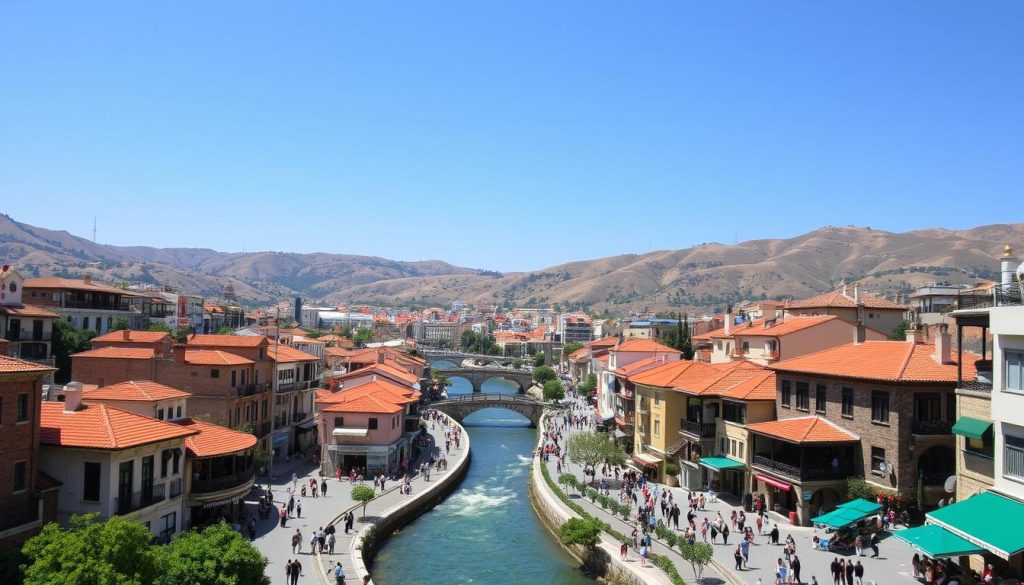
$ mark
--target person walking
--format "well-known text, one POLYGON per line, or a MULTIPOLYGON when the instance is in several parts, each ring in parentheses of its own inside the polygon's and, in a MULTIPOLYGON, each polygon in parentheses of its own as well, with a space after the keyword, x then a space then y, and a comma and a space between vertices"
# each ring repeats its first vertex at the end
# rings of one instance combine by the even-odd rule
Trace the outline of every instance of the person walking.
POLYGON ((291 542, 293 554, 296 554, 298 547, 298 552, 301 552, 301 534, 298 528, 293 536, 292 534, 291 542))
POLYGON ((793 554, 792 559, 790 563, 790 567, 792 574, 793 581, 798 585, 801 583, 800 577, 801 563, 798 556, 795 554, 793 554))
POLYGON ((739 544, 739 546, 743 560, 743 567, 745 570, 748 566, 749 556, 749 552, 750 540, 747 538, 743 538, 739 544))
POLYGON ((296 585, 299 577, 302 573, 302 566, 299 560, 297 558, 292 562, 291 581, 291 585, 296 585))
POLYGON ((729 527, 728 525, 723 525, 721 533, 722 533, 723 540, 723 544, 728 545, 729 527))
POLYGON ((282 506, 279 512, 280 522, 280 527, 285 527, 288 514, 287 508, 284 506, 282 506))
POLYGON ((344 585, 345 576, 343 568, 341 563, 339 560, 333 570, 336 585, 344 585))
POLYGON ((295 507, 297 518, 301 518, 302 505, 301 500, 301 499, 296 502, 296 507, 295 507))
POLYGON ((286 585, 291 585, 292 581, 291 577, 293 570, 293 563, 290 558, 285 565, 286 581, 286 585))
POLYGON ((855 568, 852 560, 848 560, 845 566, 846 585, 853 585, 854 577, 854 572, 855 568))
POLYGON ((873 532, 870 538, 870 546, 872 550, 872 558, 877 558, 879 555, 879 537, 877 532, 873 532))
POLYGON ((326 497, 327 488, 327 484, 326 479, 322 478, 320 484, 320 489, 321 495, 322 497, 326 497))
POLYGON ((855 581, 856 585, 862 585, 863 581, 864 568, 860 560, 857 560, 856 564, 854 568, 854 573, 855 581))
POLYGON ((649 555, 649 550, 646 544, 641 545, 640 550, 641 564, 642 568, 647 566, 647 559, 649 555))
POLYGON ((317 532, 313 530, 310 540, 310 550, 309 554, 312 555, 316 554, 317 550, 317 542, 318 544, 317 536, 317 532))
POLYGON ((776 578, 775 585, 786 585, 788 577, 788 570, 784 563, 782 558, 778 558, 775 573, 776 578))
POLYGON ((743 558, 740 546, 738 544, 734 551, 735 566, 735 570, 739 571, 743 570, 743 558))
POLYGON ((831 571, 833 578, 833 585, 840 585, 841 573, 841 567, 839 558, 835 557, 831 564, 831 571))

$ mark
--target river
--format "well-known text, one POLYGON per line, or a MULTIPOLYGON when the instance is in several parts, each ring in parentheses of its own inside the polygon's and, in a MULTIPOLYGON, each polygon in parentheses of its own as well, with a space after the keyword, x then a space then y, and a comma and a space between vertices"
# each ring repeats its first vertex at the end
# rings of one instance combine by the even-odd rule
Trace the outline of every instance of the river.
MULTIPOLYGON (((545 585, 593 585, 593 581, 580 572, 574 559, 565 553, 536 517, 527 492, 530 450, 536 445, 536 429, 529 428, 528 419, 506 410, 485 409, 467 417, 463 423, 471 439, 472 459, 467 475, 458 490, 436 507, 390 538, 375 558, 372 572, 376 581, 388 585, 449 585, 454 583, 503 584, 541 583, 545 585)), ((484 392, 517 393, 517 385, 503 380, 488 380, 483 387, 484 392)), ((470 383, 455 377, 447 392, 452 395, 472 392, 470 383)), ((441 362, 433 365, 442 369, 451 365, 441 362)))

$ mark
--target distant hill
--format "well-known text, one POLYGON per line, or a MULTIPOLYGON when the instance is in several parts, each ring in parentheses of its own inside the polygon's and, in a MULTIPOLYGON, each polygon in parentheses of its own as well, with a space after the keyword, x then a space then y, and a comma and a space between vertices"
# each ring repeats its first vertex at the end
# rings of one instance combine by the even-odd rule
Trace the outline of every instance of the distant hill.
POLYGON ((997 278, 997 259, 1004 243, 1024 244, 1024 224, 998 224, 959 231, 932 229, 896 233, 853 227, 825 227, 794 238, 750 241, 732 245, 706 244, 690 248, 578 261, 531 272, 503 274, 459 267, 440 261, 406 262, 373 257, 323 253, 301 254, 273 252, 225 253, 207 249, 105 246, 67 233, 30 226, 0 214, 0 257, 29 276, 44 275, 76 276, 90 272, 96 280, 142 281, 173 286, 214 297, 230 282, 243 303, 257 305, 297 295, 309 298, 325 298, 330 302, 357 302, 388 305, 445 305, 456 299, 487 305, 501 302, 618 311, 646 306, 659 310, 709 311, 737 301, 789 296, 804 297, 834 288, 844 281, 860 281, 863 290, 890 296, 931 281, 969 282, 997 278))

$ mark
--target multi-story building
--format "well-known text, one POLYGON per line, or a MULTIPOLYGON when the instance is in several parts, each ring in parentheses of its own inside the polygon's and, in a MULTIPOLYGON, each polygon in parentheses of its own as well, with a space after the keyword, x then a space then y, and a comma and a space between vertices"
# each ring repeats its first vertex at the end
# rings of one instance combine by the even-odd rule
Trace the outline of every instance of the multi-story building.
POLYGON ((322 364, 319 358, 291 346, 279 343, 269 345, 268 356, 276 364, 273 388, 274 404, 274 426, 273 447, 276 454, 301 452, 315 445, 315 434, 311 431, 315 428, 314 409, 315 390, 320 386, 322 374, 322 364))
POLYGON ((913 313, 915 321, 928 325, 941 323, 943 314, 955 309, 955 304, 960 293, 967 289, 970 285, 943 283, 932 283, 914 290, 907 296, 909 309, 913 313))
POLYGON ((825 293, 803 300, 790 301, 784 306, 785 316, 803 316, 834 315, 848 322, 861 323, 866 327, 889 334, 906 320, 908 307, 903 304, 859 291, 859 285, 855 284, 851 295, 845 283, 842 289, 825 293))
POLYGON ((459 333, 461 325, 458 321, 439 320, 437 321, 417 321, 412 324, 413 336, 417 343, 421 343, 429 345, 442 343, 453 345, 453 346, 459 342, 459 333))
POLYGON ((187 403, 192 394, 155 382, 144 380, 142 381, 128 381, 105 386, 84 388, 81 397, 83 404, 101 404, 159 420, 175 421, 188 417, 187 403))
POLYGON ((100 334, 110 331, 116 322, 122 320, 128 323, 129 329, 145 329, 149 324, 149 318, 140 312, 132 309, 128 299, 139 296, 139 293, 118 288, 93 283, 91 276, 87 275, 81 280, 77 280, 55 277, 33 278, 24 280, 22 299, 30 304, 54 311, 76 328, 95 331, 100 334))
POLYGON ((2 354, 53 366, 51 359, 52 323, 61 316, 45 307, 23 304, 24 280, 16 270, 5 266, 5 270, 0 271, 0 336, 7 342, 2 354))
POLYGON ((560 341, 564 344, 577 343, 588 343, 594 340, 594 327, 592 319, 587 315, 581 312, 576 313, 564 314, 559 316, 558 332, 561 337, 560 341))
POLYGON ((25 540, 38 533, 44 523, 56 520, 58 482, 42 470, 39 465, 40 412, 43 379, 53 371, 48 366, 0 355, 0 458, 0 548, 7 550, 18 550, 25 540))
POLYGON ((618 389, 618 381, 615 375, 615 370, 639 362, 650 359, 663 362, 680 360, 681 352, 673 348, 661 344, 649 339, 634 338, 623 341, 608 349, 607 362, 598 357, 597 362, 601 371, 598 377, 597 411, 605 425, 613 426, 616 406, 618 389))

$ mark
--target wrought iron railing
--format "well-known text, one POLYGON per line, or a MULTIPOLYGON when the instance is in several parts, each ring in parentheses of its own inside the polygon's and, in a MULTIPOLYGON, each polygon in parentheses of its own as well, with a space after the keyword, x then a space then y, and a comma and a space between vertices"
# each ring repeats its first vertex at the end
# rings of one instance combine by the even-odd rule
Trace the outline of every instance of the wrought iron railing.
POLYGON ((1019 306, 1024 304, 1024 300, 1020 284, 1014 283, 1008 284, 995 284, 990 291, 962 292, 958 294, 957 309, 967 309, 986 308, 996 306, 1019 306))
POLYGON ((254 475, 254 470, 250 468, 241 472, 210 478, 197 479, 193 480, 191 487, 191 493, 207 493, 220 491, 239 486, 246 483, 252 479, 254 475))
POLYGON ((703 438, 710 437, 714 437, 716 433, 716 423, 704 423, 683 419, 681 422, 681 430, 686 433, 695 436, 703 438))
POLYGON ((933 421, 914 421, 912 428, 913 434, 922 435, 950 435, 952 427, 952 422, 939 420, 933 421))
POLYGON ((166 498, 166 483, 152 485, 152 490, 141 490, 125 496, 115 498, 115 508, 118 515, 124 515, 162 501, 166 498))

